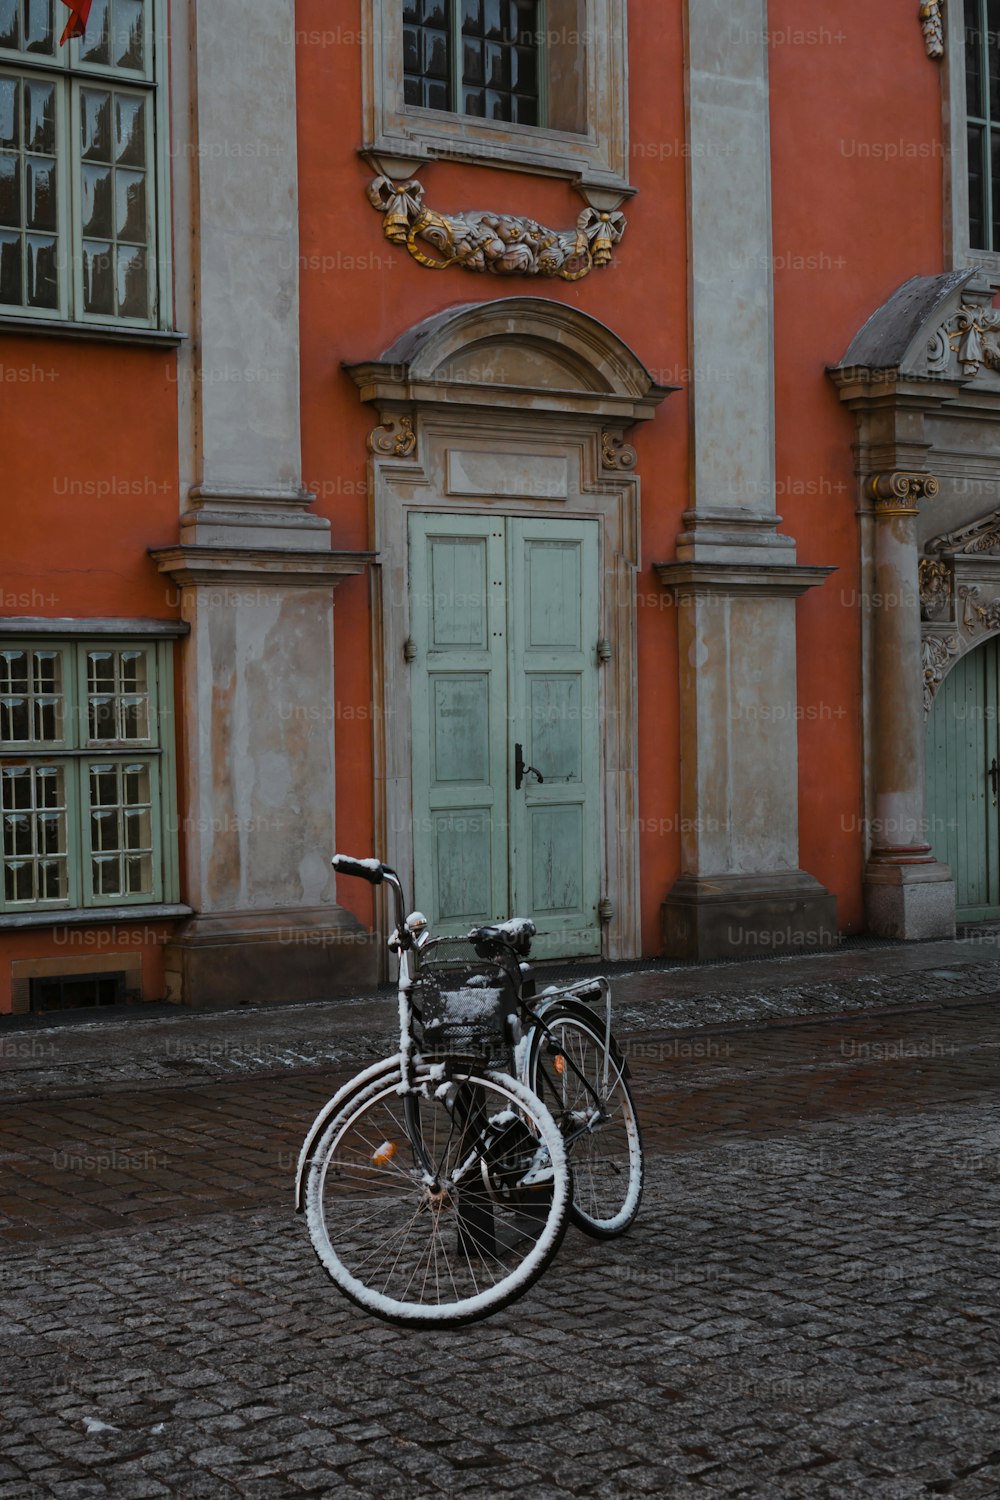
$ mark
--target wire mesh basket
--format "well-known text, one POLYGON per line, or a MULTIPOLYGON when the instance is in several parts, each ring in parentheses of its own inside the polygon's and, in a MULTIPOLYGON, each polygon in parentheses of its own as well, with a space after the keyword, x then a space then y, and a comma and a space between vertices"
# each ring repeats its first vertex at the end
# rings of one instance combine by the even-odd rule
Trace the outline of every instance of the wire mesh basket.
POLYGON ((414 981, 411 999, 420 1028, 420 1049, 425 1056, 455 1055, 503 1065, 509 1057, 512 1038, 509 1018, 518 1014, 518 1002, 511 978, 501 965, 481 959, 470 963, 449 963, 422 971, 414 981))

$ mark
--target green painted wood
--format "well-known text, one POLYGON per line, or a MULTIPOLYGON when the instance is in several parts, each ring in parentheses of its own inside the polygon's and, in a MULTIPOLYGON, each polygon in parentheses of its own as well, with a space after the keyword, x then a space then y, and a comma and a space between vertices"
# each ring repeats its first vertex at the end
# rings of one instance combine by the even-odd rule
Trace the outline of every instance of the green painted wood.
POLYGON ((530 915, 540 930, 534 949, 540 957, 600 953, 600 728, 598 716, 599 536, 597 523, 414 514, 409 521, 410 632, 417 651, 412 667, 413 823, 416 901, 441 934, 462 933, 473 923, 530 915), (515 744, 546 778, 541 785, 530 775, 515 789, 515 744))
POLYGON ((928 725, 926 744, 926 807, 929 840, 937 857, 949 865, 956 880, 957 913, 959 920, 972 921, 1000 918, 1000 810, 993 795, 988 772, 994 757, 1000 765, 1000 640, 995 637, 960 659, 939 687, 928 725))
POLYGON ((486 518, 414 514, 409 521, 409 576, 410 634, 418 652, 411 668, 414 877, 416 903, 425 911, 439 935, 464 933, 472 924, 509 916, 509 868, 507 831, 506 634, 505 542, 503 525, 486 518))
POLYGON ((599 634, 599 539, 597 522, 510 519, 506 530, 510 582, 509 753, 513 764, 515 743, 522 743, 525 760, 543 774, 543 783, 529 773, 518 791, 511 782, 511 865, 513 906, 518 914, 530 915, 539 929, 534 950, 540 958, 600 953, 600 733, 596 645, 599 634))

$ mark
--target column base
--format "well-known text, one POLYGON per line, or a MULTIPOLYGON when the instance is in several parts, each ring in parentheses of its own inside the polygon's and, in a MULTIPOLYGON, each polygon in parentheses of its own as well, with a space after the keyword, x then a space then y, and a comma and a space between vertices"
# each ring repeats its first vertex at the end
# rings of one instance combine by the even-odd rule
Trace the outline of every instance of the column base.
POLYGON ((666 956, 704 961, 806 951, 833 946, 839 941, 836 914, 836 898, 804 871, 708 877, 681 876, 661 907, 663 950, 666 956))
POLYGON ((308 908, 271 909, 197 915, 184 925, 164 950, 168 1001, 193 1006, 313 1000, 374 989, 377 982, 379 938, 337 905, 308 908))
POLYGON ((865 928, 870 935, 904 941, 914 941, 954 937, 956 929, 956 893, 955 882, 949 867, 940 863, 897 865, 872 863, 867 867, 864 884, 865 928))

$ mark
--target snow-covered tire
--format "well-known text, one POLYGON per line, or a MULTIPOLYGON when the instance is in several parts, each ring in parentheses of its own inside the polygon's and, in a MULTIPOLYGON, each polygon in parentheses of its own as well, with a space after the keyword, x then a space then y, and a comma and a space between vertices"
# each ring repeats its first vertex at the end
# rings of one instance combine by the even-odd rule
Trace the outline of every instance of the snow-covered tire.
POLYGON ((377 1078, 361 1092, 347 1099, 312 1152, 304 1188, 309 1235, 321 1264, 338 1288, 364 1311, 401 1326, 461 1326, 501 1310, 527 1291, 556 1255, 568 1223, 571 1186, 561 1132, 545 1107, 524 1085, 500 1072, 421 1064, 415 1077, 420 1142, 413 1143, 415 1110, 401 1096, 398 1077, 377 1078), (435 1176, 429 1182, 425 1161, 433 1163, 435 1176))
POLYGON ((613 1038, 605 1070, 605 1028, 603 1022, 582 1004, 555 1006, 543 1014, 546 1029, 559 1046, 554 1051, 545 1030, 535 1026, 529 1038, 527 1077, 532 1088, 552 1112, 565 1136, 572 1175, 573 1192, 570 1214, 573 1224, 594 1239, 614 1238, 628 1230, 638 1213, 643 1189, 643 1152, 637 1112, 627 1083, 625 1063, 613 1038), (580 1116, 595 1104, 569 1061, 573 1063, 601 1097, 607 1118, 589 1131, 580 1132, 580 1116), (560 1073, 556 1071, 560 1048, 566 1049, 560 1073))

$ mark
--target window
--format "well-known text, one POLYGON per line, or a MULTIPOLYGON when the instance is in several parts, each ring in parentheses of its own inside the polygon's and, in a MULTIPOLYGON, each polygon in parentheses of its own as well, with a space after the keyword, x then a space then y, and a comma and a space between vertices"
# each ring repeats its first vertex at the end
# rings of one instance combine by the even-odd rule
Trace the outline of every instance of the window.
POLYGON ((540 95, 541 58, 545 38, 540 29, 540 0, 403 0, 404 98, 406 104, 455 111, 463 114, 535 126, 546 123, 540 95))
POLYGON ((94 0, 84 37, 59 44, 66 11, 56 0, 0 0, 0 314, 142 326, 156 325, 160 314, 157 229, 161 190, 156 151, 159 132, 154 13, 159 0, 94 0))
POLYGON ((3 873, 0 911, 11 912, 175 901, 172 848, 163 833, 172 799, 170 781, 172 738, 168 733, 170 693, 170 647, 117 641, 75 643, 0 641, 0 807, 3 873))
POLYGON ((627 186, 627 107, 625 77, 625 0, 362 0, 365 44, 365 147, 372 152, 410 157, 458 157, 578 179, 602 186, 627 186))

